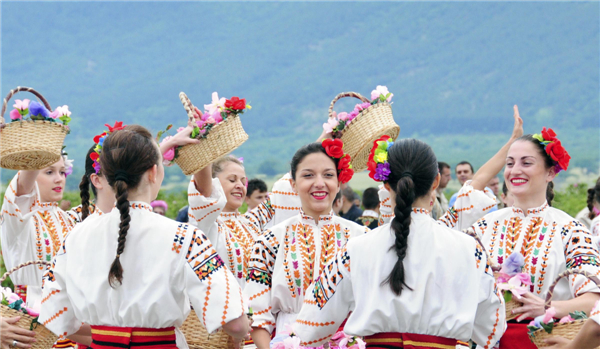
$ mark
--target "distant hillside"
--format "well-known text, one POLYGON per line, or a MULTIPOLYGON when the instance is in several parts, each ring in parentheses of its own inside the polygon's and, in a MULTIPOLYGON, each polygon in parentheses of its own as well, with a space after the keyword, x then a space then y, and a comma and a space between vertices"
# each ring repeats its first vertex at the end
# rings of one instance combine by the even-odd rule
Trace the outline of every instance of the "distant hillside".
MULTIPOLYGON (((600 158, 599 61, 600 3, 453 3, 331 3, 90 2, 2 2, 2 95, 17 85, 32 86, 44 94, 53 106, 67 104, 73 112, 72 134, 67 138, 67 147, 80 167, 93 135, 102 131, 104 123, 118 120, 145 125, 155 132, 170 123, 185 125, 186 116, 177 95, 184 90, 196 105, 208 103, 213 90, 226 97, 244 96, 254 108, 241 117, 250 138, 235 154, 244 157, 249 174, 284 172, 295 149, 319 136, 331 99, 339 92, 356 91, 368 96, 376 85, 386 85, 394 95, 394 115, 401 128, 401 137, 418 137, 432 144, 439 158, 453 164, 467 158, 479 167, 508 136, 512 123, 512 104, 519 104, 527 132, 538 132, 542 126, 554 127, 573 157, 573 164, 597 172, 600 158)), ((170 181, 184 180, 178 169, 168 170, 170 181)), ((353 102, 343 102, 337 110, 350 109, 353 102)))

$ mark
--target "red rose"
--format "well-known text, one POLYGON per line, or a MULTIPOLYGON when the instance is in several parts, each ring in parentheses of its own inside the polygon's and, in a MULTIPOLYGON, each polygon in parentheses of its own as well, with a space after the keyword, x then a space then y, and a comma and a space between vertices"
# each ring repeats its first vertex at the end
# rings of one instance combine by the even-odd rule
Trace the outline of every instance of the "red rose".
POLYGON ((351 161, 351 157, 347 154, 339 160, 338 165, 338 170, 342 170, 349 167, 351 161))
POLYGON ((546 151, 554 161, 558 162, 559 166, 564 170, 567 170, 571 157, 564 148, 559 140, 555 140, 546 146, 546 151))
POLYGON ((226 100, 225 105, 226 108, 229 108, 235 110, 242 110, 246 108, 246 103, 245 99, 239 99, 239 98, 234 96, 230 99, 232 100, 226 100))
POLYGON ((374 180, 375 180, 374 176, 376 172, 376 168, 377 164, 371 159, 368 161, 367 166, 368 166, 367 168, 369 172, 368 176, 374 180))
POLYGON ((108 128, 111 133, 118 130, 122 130, 127 125, 123 125, 123 122, 115 122, 115 125, 113 126, 108 125, 110 124, 105 124, 108 128))
POLYGON ((97 135, 94 137, 94 141, 97 145, 99 142, 100 138, 104 137, 107 133, 105 132, 101 133, 103 134, 97 135))
POLYGON ((542 136, 545 141, 552 141, 557 140, 556 135, 556 133, 550 128, 546 129, 544 126, 543 129, 541 132, 542 136))
POLYGON ((97 161, 99 157, 99 154, 97 152, 93 152, 90 154, 90 158, 94 161, 97 161))
POLYGON ((338 176, 338 181, 341 183, 345 183, 349 182, 352 178, 354 173, 353 169, 349 168, 347 168, 342 170, 341 170, 338 176))
POLYGON ((343 147, 343 142, 339 139, 327 139, 323 140, 322 145, 325 149, 326 153, 331 157, 336 158, 340 158, 345 155, 344 154, 343 147))

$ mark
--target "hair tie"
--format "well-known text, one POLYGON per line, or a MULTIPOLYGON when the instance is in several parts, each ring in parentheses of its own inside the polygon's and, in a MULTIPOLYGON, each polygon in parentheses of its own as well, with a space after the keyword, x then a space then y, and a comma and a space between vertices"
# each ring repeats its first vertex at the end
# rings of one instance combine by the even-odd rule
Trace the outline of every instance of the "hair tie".
POLYGON ((411 180, 413 179, 413 174, 409 171, 405 171, 401 173, 400 178, 404 177, 408 177, 412 179, 411 180))
POLYGON ((129 179, 129 177, 126 171, 122 170, 117 170, 115 173, 115 181, 123 181, 127 183, 129 179))
POLYGON ((120 254, 118 254, 117 253, 116 258, 120 258, 120 254))

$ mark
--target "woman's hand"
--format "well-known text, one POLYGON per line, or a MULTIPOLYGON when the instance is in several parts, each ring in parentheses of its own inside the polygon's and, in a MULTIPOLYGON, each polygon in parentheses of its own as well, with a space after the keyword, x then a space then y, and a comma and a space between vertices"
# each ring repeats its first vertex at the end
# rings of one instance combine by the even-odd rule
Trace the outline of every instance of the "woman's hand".
POLYGON ((511 136, 511 140, 515 140, 522 136, 524 132, 523 131, 523 121, 519 114, 518 107, 517 105, 514 105, 513 110, 514 108, 514 113, 513 118, 514 116, 514 122, 513 131, 511 136))
POLYGON ((21 319, 18 315, 17 317, 7 318, 0 318, 0 345, 2 349, 8 349, 13 347, 13 343, 16 341, 16 348, 31 348, 31 343, 35 342, 35 332, 20 328, 14 325, 21 319))
POLYGON ((541 348, 544 349, 572 349, 571 345, 570 347, 571 341, 566 339, 562 337, 554 336, 551 337, 545 340, 546 345, 547 344, 551 346, 541 348))
POLYGON ((519 299, 516 300, 524 304, 520 307, 513 309, 513 314, 522 314, 516 318, 516 321, 519 322, 527 318, 534 318, 541 315, 545 315, 545 301, 541 298, 536 296, 530 292, 527 292, 519 299))
POLYGON ((172 137, 164 141, 160 145, 160 150, 162 155, 168 150, 175 147, 184 146, 190 144, 196 144, 200 142, 198 139, 189 138, 193 130, 193 126, 187 126, 182 130, 172 137))

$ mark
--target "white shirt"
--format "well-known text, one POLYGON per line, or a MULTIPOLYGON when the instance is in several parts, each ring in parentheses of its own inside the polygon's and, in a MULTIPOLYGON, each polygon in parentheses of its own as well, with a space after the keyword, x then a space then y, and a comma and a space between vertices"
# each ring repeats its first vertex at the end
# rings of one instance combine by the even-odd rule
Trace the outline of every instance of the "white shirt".
POLYGON ((270 196, 272 205, 276 213, 273 220, 267 228, 270 228, 290 218, 295 216, 300 212, 301 206, 301 202, 298 194, 294 192, 292 185, 292 178, 291 173, 288 172, 281 178, 274 183, 270 196))
POLYGON ((383 284, 391 272, 398 258, 395 251, 389 249, 395 244, 395 236, 389 223, 367 234, 350 240, 345 248, 328 265, 307 291, 304 305, 293 328, 305 345, 317 346, 337 331, 342 322, 350 314, 344 328, 346 335, 365 336, 386 332, 395 332, 423 334, 467 341, 472 338, 477 342, 488 347, 495 345, 505 331, 505 312, 503 298, 496 287, 492 272, 480 245, 470 237, 439 224, 430 217, 428 211, 421 209, 413 209, 406 257, 403 261, 406 283, 412 290, 404 288, 400 296, 393 293, 389 284, 383 284))
POLYGON ((72 230, 54 261, 52 269, 44 276, 43 303, 39 321, 56 334, 64 336, 74 333, 80 328, 82 322, 92 325, 151 328, 180 327, 190 312, 190 301, 209 333, 242 315, 246 309, 241 296, 241 289, 208 240, 201 231, 185 223, 180 223, 154 213, 150 205, 142 202, 131 202, 130 212, 131 222, 126 238, 125 248, 120 258, 123 269, 123 283, 112 288, 108 282, 109 269, 115 258, 116 253, 120 219, 119 209, 107 214, 91 216, 72 230))

